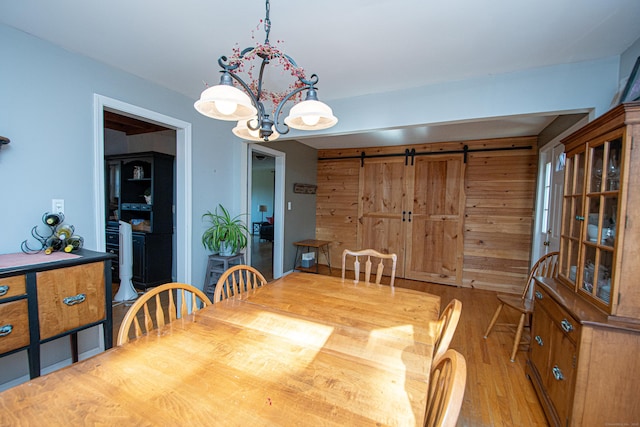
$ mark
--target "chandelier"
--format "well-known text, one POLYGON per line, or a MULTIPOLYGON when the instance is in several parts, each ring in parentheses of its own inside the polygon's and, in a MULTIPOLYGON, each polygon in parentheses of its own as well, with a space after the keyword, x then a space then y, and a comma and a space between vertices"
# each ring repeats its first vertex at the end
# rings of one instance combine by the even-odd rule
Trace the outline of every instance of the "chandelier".
POLYGON ((222 56, 217 60, 222 72, 219 84, 205 89, 194 106, 197 111, 206 116, 217 119, 238 122, 232 132, 238 137, 249 140, 266 142, 275 140, 279 135, 288 133, 291 128, 302 130, 317 130, 329 128, 338 122, 329 106, 318 100, 316 86, 319 77, 314 73, 308 80, 302 68, 298 67, 294 60, 269 43, 271 24, 269 16, 270 2, 266 0, 266 14, 264 22, 264 28, 266 35, 264 43, 243 50, 235 49, 231 57, 222 56), (280 93, 270 92, 263 88, 263 79, 265 67, 273 61, 278 63, 297 80, 289 86, 288 92, 280 93), (297 103, 290 110, 283 124, 279 119, 284 105, 290 100, 301 99, 302 91, 306 91, 305 100, 297 103), (248 69, 247 62, 257 58, 261 60, 258 79, 253 79, 252 67, 248 69), (248 84, 237 74, 242 71, 246 71, 251 79, 248 84), (273 105, 272 115, 268 114, 264 104, 268 99, 273 105), (243 89, 234 86, 234 79, 243 89))

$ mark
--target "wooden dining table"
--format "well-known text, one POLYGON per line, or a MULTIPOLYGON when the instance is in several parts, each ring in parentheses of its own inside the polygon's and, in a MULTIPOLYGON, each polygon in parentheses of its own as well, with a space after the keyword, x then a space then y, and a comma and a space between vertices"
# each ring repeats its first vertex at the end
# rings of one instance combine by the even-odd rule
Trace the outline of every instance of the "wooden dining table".
POLYGON ((295 272, 253 291, 206 307, 145 336, 80 362, 22 384, 0 393, 0 425, 25 426, 63 425, 68 426, 100 425, 171 426, 257 426, 261 425, 348 426, 375 425, 408 426, 422 425, 426 403, 436 326, 440 308, 440 297, 428 293, 313 274, 295 272))

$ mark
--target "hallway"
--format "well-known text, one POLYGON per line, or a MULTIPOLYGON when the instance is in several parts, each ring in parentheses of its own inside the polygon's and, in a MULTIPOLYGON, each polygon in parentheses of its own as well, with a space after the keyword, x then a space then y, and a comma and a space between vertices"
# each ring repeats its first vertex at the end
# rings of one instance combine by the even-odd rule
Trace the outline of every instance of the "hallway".
POLYGON ((273 242, 260 239, 258 234, 252 235, 251 256, 251 265, 263 274, 267 281, 273 280, 273 242))

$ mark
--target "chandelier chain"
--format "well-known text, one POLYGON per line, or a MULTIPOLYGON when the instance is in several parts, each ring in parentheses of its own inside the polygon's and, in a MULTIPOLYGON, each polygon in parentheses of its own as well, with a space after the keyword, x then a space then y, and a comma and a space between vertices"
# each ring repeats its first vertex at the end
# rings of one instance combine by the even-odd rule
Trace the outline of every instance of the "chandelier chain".
POLYGON ((266 14, 264 23, 264 27, 266 35, 265 40, 265 44, 269 45, 269 35, 271 27, 271 22, 269 16, 270 8, 270 4, 269 0, 267 0, 266 3, 266 14))

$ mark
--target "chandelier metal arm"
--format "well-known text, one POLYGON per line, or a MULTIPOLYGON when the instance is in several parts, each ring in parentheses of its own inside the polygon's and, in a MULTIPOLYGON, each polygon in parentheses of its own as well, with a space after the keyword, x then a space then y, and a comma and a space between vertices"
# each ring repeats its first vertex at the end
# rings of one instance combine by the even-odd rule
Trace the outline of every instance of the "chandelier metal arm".
POLYGON ((228 58, 224 55, 218 59, 218 62, 219 66, 225 71, 220 71, 223 72, 229 72, 236 70, 240 65, 240 63, 231 64, 227 64, 228 58))
POLYGON ((248 85, 237 75, 229 70, 225 69, 224 73, 226 73, 232 78, 238 82, 249 96, 254 106, 262 113, 264 112, 264 107, 261 102, 252 91, 248 85))

